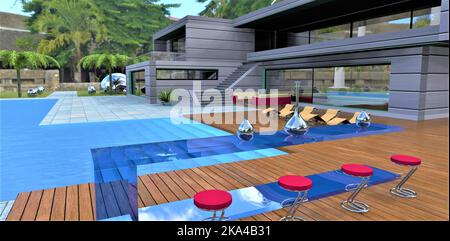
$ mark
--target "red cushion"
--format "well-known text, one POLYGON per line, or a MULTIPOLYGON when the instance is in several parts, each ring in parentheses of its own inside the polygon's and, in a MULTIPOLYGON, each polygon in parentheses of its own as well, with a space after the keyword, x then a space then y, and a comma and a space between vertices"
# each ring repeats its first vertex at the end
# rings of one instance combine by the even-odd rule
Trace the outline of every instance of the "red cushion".
POLYGON ((293 191, 304 191, 308 190, 312 188, 312 181, 308 178, 302 176, 298 176, 290 175, 288 176, 284 176, 279 178, 278 180, 278 184, 282 187, 288 190, 293 191))
POLYGON ((208 190, 197 193, 194 197, 194 203, 198 208, 206 210, 221 210, 226 208, 230 206, 232 202, 232 197, 228 192, 220 190, 208 190))
POLYGON ((391 161, 395 163, 403 165, 416 166, 421 164, 421 159, 420 159, 416 157, 404 155, 394 155, 392 156, 391 157, 391 161))
POLYGON ((365 177, 372 176, 373 174, 373 169, 367 166, 356 164, 346 164, 342 166, 341 170, 345 173, 349 175, 361 177, 365 177))

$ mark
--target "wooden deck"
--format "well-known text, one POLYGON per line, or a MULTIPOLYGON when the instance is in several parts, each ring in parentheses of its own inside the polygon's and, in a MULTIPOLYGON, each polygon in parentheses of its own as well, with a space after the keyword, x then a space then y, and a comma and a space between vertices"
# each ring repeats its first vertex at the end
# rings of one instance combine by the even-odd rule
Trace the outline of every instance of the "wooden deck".
MULTIPOLYGON (((371 205, 371 212, 364 214, 351 213, 340 208, 340 201, 346 198, 348 194, 337 195, 307 203, 301 208, 304 217, 309 220, 449 220, 449 196, 448 119, 444 119, 421 122, 406 121, 384 118, 375 118, 375 122, 403 126, 407 130, 403 132, 295 146, 282 148, 288 155, 176 171, 149 175, 139 177, 139 206, 143 207, 192 198, 196 192, 213 188, 231 190, 276 181, 280 176, 289 174, 308 175, 339 169, 343 163, 361 163, 400 173, 408 171, 409 169, 392 164, 389 160, 390 154, 401 153, 423 157, 423 164, 407 184, 419 193, 417 199, 403 199, 392 196, 388 191, 394 183, 381 184, 363 191, 358 198, 371 205)), ((7 220, 46 220, 94 220, 94 193, 92 184, 79 184, 81 185, 20 193, 17 198, 7 220)), ((259 221, 278 220, 286 210, 280 210, 242 219, 244 221, 259 221)), ((232 131, 236 130, 236 125, 213 125, 224 130, 232 131)))

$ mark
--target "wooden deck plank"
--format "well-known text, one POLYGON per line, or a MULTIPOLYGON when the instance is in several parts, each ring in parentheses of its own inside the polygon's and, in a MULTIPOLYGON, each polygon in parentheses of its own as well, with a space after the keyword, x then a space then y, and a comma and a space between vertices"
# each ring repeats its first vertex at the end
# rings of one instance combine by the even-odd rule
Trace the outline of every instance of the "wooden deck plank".
POLYGON ((122 215, 114 193, 113 187, 112 187, 111 183, 101 183, 103 184, 98 184, 96 185, 100 185, 101 191, 107 214, 107 217, 113 217, 120 216, 122 215))
POLYGON ((178 199, 179 200, 186 199, 190 198, 189 197, 182 188, 175 183, 166 173, 160 173, 156 175, 167 185, 167 186, 175 195, 178 199))
POLYGON ((153 182, 148 175, 144 175, 139 178, 143 181, 142 182, 153 198, 156 204, 160 204, 168 202, 168 201, 157 187, 153 182))
POLYGON ((22 216, 28 202, 31 192, 21 192, 16 199, 14 204, 7 218, 8 221, 17 221, 21 220, 22 216))
POLYGON ((73 185, 75 186, 68 186, 66 192, 66 201, 65 216, 65 220, 72 221, 78 221, 79 219, 79 209, 78 202, 79 198, 78 193, 78 185, 73 185))
POLYGON ((139 207, 145 207, 153 205, 157 204, 156 203, 149 191, 146 187, 142 180, 142 178, 138 178, 138 184, 139 198, 140 202, 139 207))
POLYGON ((48 190, 44 190, 40 204, 36 219, 38 221, 49 221, 51 216, 51 213, 53 202, 55 191, 55 189, 46 189, 48 190))
POLYGON ((83 184, 79 185, 79 220, 82 221, 89 221, 94 220, 94 211, 89 184, 83 184))
POLYGON ((150 178, 158 189, 159 189, 162 194, 166 199, 168 202, 172 202, 177 201, 179 200, 166 184, 160 179, 160 177, 154 174, 148 176, 150 177, 150 178))
POLYGON ((66 196, 66 187, 60 187, 55 189, 55 192, 53 204, 51 214, 50 220, 53 221, 63 221, 65 220, 65 216, 66 196))
POLYGON ((34 221, 36 218, 38 211, 43 192, 42 190, 38 191, 35 191, 31 192, 28 202, 27 206, 26 206, 23 214, 21 220, 26 221, 34 221))

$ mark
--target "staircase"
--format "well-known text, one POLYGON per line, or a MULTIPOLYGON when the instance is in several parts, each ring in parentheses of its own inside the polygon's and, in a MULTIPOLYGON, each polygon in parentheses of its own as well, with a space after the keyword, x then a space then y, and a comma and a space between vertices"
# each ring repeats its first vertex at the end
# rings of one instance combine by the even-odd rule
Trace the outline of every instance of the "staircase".
MULTIPOLYGON (((257 65, 253 63, 251 64, 245 64, 236 69, 233 73, 232 73, 222 82, 217 86, 214 88, 220 92, 220 94, 218 93, 213 95, 215 101, 217 102, 217 98, 218 99, 222 98, 221 104, 225 106, 229 106, 233 105, 233 104, 231 96, 226 96, 225 94, 225 90, 232 86, 238 80, 245 75, 257 65)), ((208 97, 204 97, 200 102, 202 107, 210 104, 213 100, 205 99, 208 97)), ((194 93, 199 97, 203 95, 203 93, 202 93, 194 93)))

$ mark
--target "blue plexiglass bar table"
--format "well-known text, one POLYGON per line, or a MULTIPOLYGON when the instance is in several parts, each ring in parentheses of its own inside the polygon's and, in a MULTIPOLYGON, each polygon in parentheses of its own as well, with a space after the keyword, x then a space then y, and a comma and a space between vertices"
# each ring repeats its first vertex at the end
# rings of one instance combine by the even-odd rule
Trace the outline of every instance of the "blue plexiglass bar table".
POLYGON ((129 214, 132 220, 139 220, 138 213, 137 166, 163 162, 188 162, 191 158, 206 157, 224 154, 258 150, 270 148, 275 148, 319 142, 401 131, 401 127, 378 124, 373 124, 369 127, 363 129, 353 125, 326 126, 312 127, 304 136, 291 136, 280 130, 274 134, 262 133, 256 133, 251 141, 243 141, 234 135, 195 139, 124 146, 95 149, 91 150, 94 163, 96 202, 96 219, 101 220, 129 214))

